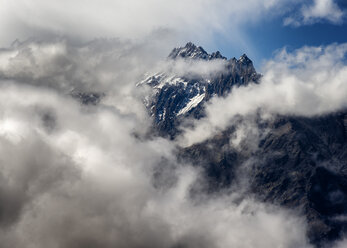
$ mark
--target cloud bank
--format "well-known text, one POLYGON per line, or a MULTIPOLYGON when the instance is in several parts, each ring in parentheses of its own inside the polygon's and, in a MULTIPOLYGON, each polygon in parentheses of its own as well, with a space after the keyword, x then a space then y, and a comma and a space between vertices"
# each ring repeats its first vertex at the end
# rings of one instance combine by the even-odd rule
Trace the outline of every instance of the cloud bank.
MULTIPOLYGON (((192 196, 191 186, 201 181, 199 170, 187 164, 178 164, 174 155, 176 144, 163 138, 143 139, 150 122, 141 100, 141 93, 134 89, 142 74, 158 66, 158 59, 179 40, 202 35, 205 40, 212 32, 224 31, 250 21, 256 21, 289 2, 273 0, 264 1, 252 0, 242 1, 228 0, 208 1, 204 0, 186 1, 133 0, 129 1, 84 1, 0 0, 0 27, 2 34, 0 43, 0 87, 0 239, 3 247, 47 248, 106 247, 308 247, 303 218, 286 210, 256 201, 250 197, 239 201, 238 192, 223 192, 213 196, 202 193, 192 196), (99 105, 82 105, 70 96, 71 90, 106 93, 99 105)), ((307 114, 313 105, 319 108, 312 115, 333 110, 345 102, 341 83, 346 73, 340 57, 334 60, 333 51, 345 51, 345 46, 334 45, 326 48, 308 48, 293 55, 283 52, 277 59, 280 63, 266 74, 264 84, 236 90, 228 99, 215 99, 207 109, 209 119, 205 119, 202 126, 213 132, 224 127, 233 115, 251 112, 261 106, 273 112, 285 113, 297 111, 298 103, 314 92, 313 100, 304 104, 300 114, 307 114), (229 114, 225 122, 214 108, 228 103, 233 110, 236 91, 245 102, 229 114), (304 83, 308 67, 295 67, 300 60, 312 62, 320 77, 310 79, 308 86, 304 83), (268 92, 272 86, 279 95, 266 94, 275 102, 285 100, 283 105, 275 107, 255 93, 268 92), (294 71, 300 81, 294 86, 286 83, 294 71), (335 75, 329 87, 320 79, 335 75), (284 73, 279 83, 272 80, 281 69, 284 73), (335 71, 322 72, 320 68, 326 68, 334 62, 335 71), (326 98, 336 93, 336 89, 340 89, 336 102, 326 98), (296 87, 303 90, 301 95, 296 95, 296 87), (329 105, 323 105, 325 98, 329 105)), ((210 64, 192 64, 187 67, 179 62, 173 69, 185 73, 216 73, 224 64, 215 64, 211 71, 210 64)))
MULTIPOLYGON (((259 202, 249 197, 239 201, 238 192, 222 192, 216 195, 206 195, 202 192, 192 195, 191 187, 201 180, 200 170, 187 164, 179 164, 174 157, 175 144, 162 138, 146 139, 141 138, 150 122, 147 118, 140 99, 128 85, 134 85, 142 69, 134 69, 143 62, 125 51, 128 46, 115 42, 113 48, 108 41, 99 40, 96 44, 74 45, 61 41, 43 43, 34 41, 22 43, 0 51, 0 87, 0 237, 3 247, 72 248, 89 246, 98 247, 281 247, 309 247, 305 235, 305 224, 302 218, 286 210, 259 202), (68 94, 71 88, 80 89, 105 90, 108 94, 99 105, 82 105, 68 94)), ((147 46, 134 46, 140 54, 147 52, 147 46)))
POLYGON ((0 27, 6 35, 1 38, 0 43, 3 47, 16 39, 25 39, 32 36, 46 37, 67 36, 77 39, 88 40, 100 37, 105 38, 114 37, 130 39, 140 39, 156 30, 172 30, 177 36, 193 37, 206 36, 217 30, 224 30, 232 25, 262 18, 262 14, 277 6, 280 1, 274 0, 259 1, 255 0, 238 1, 232 0, 220 0, 216 1, 196 0, 187 2, 182 0, 171 1, 149 0, 145 1, 137 0, 124 1, 116 0, 88 1, 77 0, 71 1, 66 0, 56 1, 32 0, 28 1, 20 0, 15 1, 1 0, 0 21, 0 27))
POLYGON ((170 1, 150 0, 145 1, 137 0, 124 1, 118 0, 85 1, 79 0, 70 1, 66 0, 58 1, 54 0, 49 2, 42 0, 0 0, 0 28, 3 33, 0 39, 0 46, 5 47, 16 39, 25 40, 29 37, 39 37, 43 39, 49 39, 57 37, 68 37, 75 41, 84 41, 99 38, 115 38, 135 40, 151 37, 151 40, 159 39, 170 36, 160 45, 166 48, 165 52, 173 46, 188 40, 198 40, 205 43, 209 42, 213 34, 218 33, 226 37, 228 33, 232 33, 235 44, 244 42, 242 29, 243 25, 251 22, 255 23, 260 20, 273 17, 290 16, 283 21, 287 25, 293 25, 312 24, 317 22, 326 21, 336 24, 343 22, 344 12, 333 0, 316 0, 312 3, 299 0, 292 1, 286 0, 245 0, 241 2, 236 0, 218 0, 213 2, 204 0, 185 1, 181 0, 170 1), (150 36, 156 34, 154 38, 150 36))

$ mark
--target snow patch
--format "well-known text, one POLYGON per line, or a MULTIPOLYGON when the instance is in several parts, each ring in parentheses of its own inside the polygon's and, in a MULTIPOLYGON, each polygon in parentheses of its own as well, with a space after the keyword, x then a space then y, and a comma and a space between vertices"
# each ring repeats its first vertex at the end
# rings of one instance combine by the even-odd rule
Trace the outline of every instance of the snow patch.
POLYGON ((196 107, 204 98, 205 97, 205 93, 199 95, 197 95, 190 100, 185 107, 180 110, 177 114, 177 116, 184 114, 188 112, 192 109, 196 107))
POLYGON ((149 76, 145 79, 137 84, 137 86, 139 86, 143 84, 147 84, 152 86, 152 88, 160 90, 161 89, 166 85, 177 85, 181 83, 186 87, 188 83, 188 81, 182 78, 175 76, 168 76, 163 73, 156 73, 155 75, 149 76))
POLYGON ((184 83, 183 84, 185 88, 188 82, 185 80, 181 78, 173 76, 169 77, 167 77, 160 80, 159 79, 160 83, 159 84, 154 86, 155 89, 160 89, 166 85, 176 85, 180 83, 184 83))

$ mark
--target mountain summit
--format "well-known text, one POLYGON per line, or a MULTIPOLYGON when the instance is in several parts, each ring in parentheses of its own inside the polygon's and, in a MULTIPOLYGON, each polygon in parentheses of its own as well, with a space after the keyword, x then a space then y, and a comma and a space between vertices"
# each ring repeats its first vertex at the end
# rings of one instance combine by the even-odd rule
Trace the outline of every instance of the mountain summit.
POLYGON ((181 120, 189 116, 199 119, 204 115, 204 110, 203 103, 208 101, 215 96, 225 96, 231 91, 234 86, 245 86, 251 83, 259 83, 260 75, 256 71, 251 60, 245 54, 241 56, 239 60, 234 58, 227 60, 219 51, 209 54, 201 47, 189 42, 184 47, 174 48, 167 58, 173 60, 181 59, 188 60, 203 60, 208 62, 217 59, 225 61, 225 67, 222 71, 211 76, 204 77, 188 75, 169 75, 164 72, 158 73, 148 78, 141 83, 151 86, 154 90, 154 96, 149 99, 146 103, 151 115, 154 119, 155 127, 159 134, 173 138, 178 134, 178 126, 181 120))
POLYGON ((244 54, 239 58, 238 62, 241 64, 249 66, 247 65, 253 65, 253 63, 248 57, 246 54, 244 54))
POLYGON ((183 58, 198 59, 208 60, 217 59, 222 59, 226 60, 226 57, 222 56, 220 52, 218 51, 215 52, 211 54, 208 54, 201 46, 197 46, 194 44, 190 42, 188 42, 184 47, 174 48, 168 57, 171 59, 183 58))
MULTIPOLYGON (((183 47, 174 48, 171 52, 168 57, 170 59, 194 59, 207 60, 211 60, 218 59, 227 60, 227 58, 222 55, 219 51, 214 52, 210 54, 205 51, 201 46, 197 46, 191 42, 189 42, 183 47)), ((241 65, 253 66, 253 63, 246 54, 244 54, 237 60, 235 57, 230 59, 230 63, 237 63, 241 65)))

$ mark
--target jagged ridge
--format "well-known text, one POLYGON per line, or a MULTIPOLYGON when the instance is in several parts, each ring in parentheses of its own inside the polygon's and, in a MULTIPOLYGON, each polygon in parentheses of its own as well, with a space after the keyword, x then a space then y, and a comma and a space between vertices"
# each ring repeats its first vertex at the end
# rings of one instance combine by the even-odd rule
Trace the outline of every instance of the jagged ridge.
POLYGON ((184 47, 174 48, 167 58, 173 60, 185 59, 186 60, 201 60, 208 61, 220 59, 226 61, 226 67, 224 71, 213 76, 204 78, 199 76, 189 77, 179 75, 170 76, 164 73, 159 73, 149 77, 142 83, 149 85, 155 90, 155 94, 146 103, 151 115, 154 119, 155 128, 160 135, 169 135, 172 139, 176 136, 178 132, 177 128, 183 118, 190 116, 198 119, 204 116, 203 103, 210 100, 214 96, 225 96, 236 86, 244 86, 251 82, 258 83, 260 76, 256 71, 251 60, 244 54, 239 59, 233 58, 229 60, 225 57, 221 55, 219 51, 209 54, 204 49, 189 42, 184 47))

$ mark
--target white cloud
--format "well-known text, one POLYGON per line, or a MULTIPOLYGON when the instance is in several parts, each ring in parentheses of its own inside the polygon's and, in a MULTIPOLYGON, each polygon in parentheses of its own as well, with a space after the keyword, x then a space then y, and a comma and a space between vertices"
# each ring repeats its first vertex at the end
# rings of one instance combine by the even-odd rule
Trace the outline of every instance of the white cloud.
POLYGON ((88 40, 98 38, 110 38, 117 37, 123 39, 140 39, 154 32, 161 32, 165 34, 164 30, 169 30, 175 34, 171 37, 176 43, 188 38, 196 40, 209 40, 212 33, 216 32, 228 33, 232 29, 236 32, 232 35, 236 36, 237 28, 242 23, 254 21, 276 12, 270 11, 281 6, 284 1, 274 0, 246 0, 241 2, 236 0, 219 0, 215 1, 199 0, 190 1, 176 0, 163 1, 159 0, 131 0, 127 1, 115 0, 88 1, 76 0, 71 1, 65 0, 54 0, 49 2, 42 0, 0 0, 0 27, 2 34, 0 41, 1 46, 7 45, 17 38, 21 40, 31 37, 49 38, 59 36, 66 36, 76 39, 88 40))
POLYGON ((313 24, 319 22, 326 21, 334 24, 338 24, 342 23, 345 16, 345 12, 341 9, 339 7, 333 0, 314 0, 312 4, 307 5, 303 5, 298 13, 293 16, 285 18, 284 21, 284 25, 291 25, 296 26, 313 24))
MULTIPOLYGON (((9 79, 0 81, 0 237, 3 248, 16 247, 54 248, 59 247, 83 247, 87 245, 98 247, 178 247, 310 247, 306 241, 304 219, 288 211, 248 198, 236 203, 237 192, 206 196, 202 194, 191 198, 191 188, 201 177, 199 170, 188 165, 181 165, 174 159, 175 143, 161 138, 139 140, 134 133, 145 132, 149 120, 145 118, 145 110, 128 103, 127 99, 139 100, 122 80, 116 80, 102 85, 102 89, 121 98, 113 101, 105 101, 96 106, 82 106, 66 94, 66 83, 76 88, 89 75, 111 72, 108 62, 120 57, 127 51, 121 44, 115 43, 116 48, 95 50, 95 44, 78 46, 63 42, 47 43, 28 42, 19 47, 3 50, 0 54, 2 75, 9 79), (59 62, 62 58, 65 62, 63 67, 59 62)), ((142 61, 129 53, 129 57, 121 59, 122 69, 111 74, 116 78, 136 78, 137 71, 131 68, 142 61)), ((137 48, 141 51, 146 51, 146 47, 137 48)))
POLYGON ((286 50, 282 50, 273 61, 269 61, 265 66, 260 84, 251 84, 247 87, 242 87, 236 88, 225 98, 213 98, 206 106, 207 117, 196 122, 195 128, 186 130, 182 140, 183 144, 188 145, 205 140, 217 132, 224 129, 230 125, 230 121, 237 115, 246 116, 249 114, 253 114, 260 110, 264 116, 276 114, 288 115, 313 116, 321 115, 341 110, 347 107, 347 67, 344 60, 347 52, 347 44, 334 44, 324 47, 304 47, 289 54, 286 50))
POLYGON ((102 108, 90 113, 84 111, 72 100, 50 91, 11 83, 1 87, 1 123, 20 121, 25 130, 4 129, 0 139, 1 167, 1 209, 6 210, 0 222, 0 236, 4 243, 4 247, 80 247, 87 243, 101 247, 171 247, 175 245, 185 245, 193 247, 223 247, 228 246, 251 247, 256 246, 261 247, 278 246, 289 247, 298 245, 305 246, 304 223, 290 213, 248 199, 239 204, 233 203, 233 195, 226 195, 195 203, 189 196, 189 188, 199 175, 197 171, 188 166, 175 168, 171 175, 177 177, 177 183, 166 189, 153 187, 152 180, 154 166, 164 157, 174 163, 171 153, 173 146, 167 141, 160 139, 142 142, 134 138, 131 133, 136 121, 102 108), (54 116, 54 129, 48 132, 42 117, 46 112, 54 116), (18 134, 20 130, 20 140, 13 141, 9 135, 18 134), (11 228, 11 232, 7 232, 7 228, 11 228))
MULTIPOLYGON (((205 0, 185 1, 136 0, 124 1, 115 0, 89 1, 0 0, 0 28, 2 32, 0 43, 2 47, 16 39, 25 40, 29 37, 38 37, 0 50, 0 239, 4 248, 15 247, 41 248, 72 247, 186 247, 309 247, 305 235, 305 224, 302 218, 288 211, 247 198, 237 204, 234 200, 235 194, 222 193, 209 198, 204 195, 191 199, 190 189, 200 175, 198 170, 187 165, 178 164, 174 157, 175 143, 159 138, 148 140, 137 139, 135 134, 145 133, 150 124, 139 96, 134 90, 135 83, 143 73, 157 65, 157 59, 179 39, 202 36, 206 39, 213 31, 222 31, 245 22, 257 20, 282 5, 283 1, 273 0, 264 1, 254 0, 241 1, 231 0, 209 1, 205 0), (66 94, 73 90, 106 92, 106 98, 97 106, 82 106, 66 94), (100 38, 120 38, 116 40, 95 39, 100 38), (85 45, 88 40, 95 40, 85 45)), ((270 70, 265 85, 238 90, 242 97, 268 91, 273 85, 278 93, 292 88, 272 82, 270 70)), ((174 70, 184 73, 197 73, 202 66, 205 75, 219 71, 222 65, 216 63, 211 71, 210 64, 191 65, 187 68, 178 62, 174 70)), ((344 65, 337 63, 336 70, 327 73, 338 73, 331 84, 340 90, 340 79, 344 78, 344 65)), ((250 105, 238 106, 239 113, 246 113, 256 108, 265 99, 254 97, 250 105)), ((321 112, 334 110, 345 95, 341 90, 335 105, 329 102, 329 106, 319 106, 321 112)), ((331 62, 326 47, 322 56, 318 56, 322 66, 331 62)), ((274 70, 288 68, 283 64, 291 60, 291 54, 282 53, 285 58, 274 70)), ((215 119, 212 123, 212 130, 221 128, 225 125, 222 119, 215 119)), ((327 98, 335 93, 334 89, 322 86, 327 98)), ((219 105, 220 98, 208 107, 210 117, 214 107, 219 105)), ((263 95, 273 100, 283 99, 283 92, 277 99, 270 94, 263 95)), ((305 76, 305 70, 298 69, 299 79, 305 76)), ((290 103, 294 95, 294 91, 285 100, 290 103)), ((310 103, 306 103, 303 112, 310 110, 310 103)), ((211 131, 211 123, 204 121, 206 127, 211 131)), ((292 58, 295 62, 301 56, 297 55, 292 58)), ((298 87, 305 88, 300 80, 298 87)), ((279 107, 278 112, 287 112, 279 107)))
POLYGON ((227 61, 222 59, 214 59, 209 61, 203 60, 195 60, 187 59, 189 60, 181 59, 176 59, 174 60, 170 60, 165 63, 161 63, 153 69, 158 71, 162 71, 169 75, 176 76, 195 77, 197 76, 205 78, 209 78, 214 76, 217 74, 226 71, 227 61))

